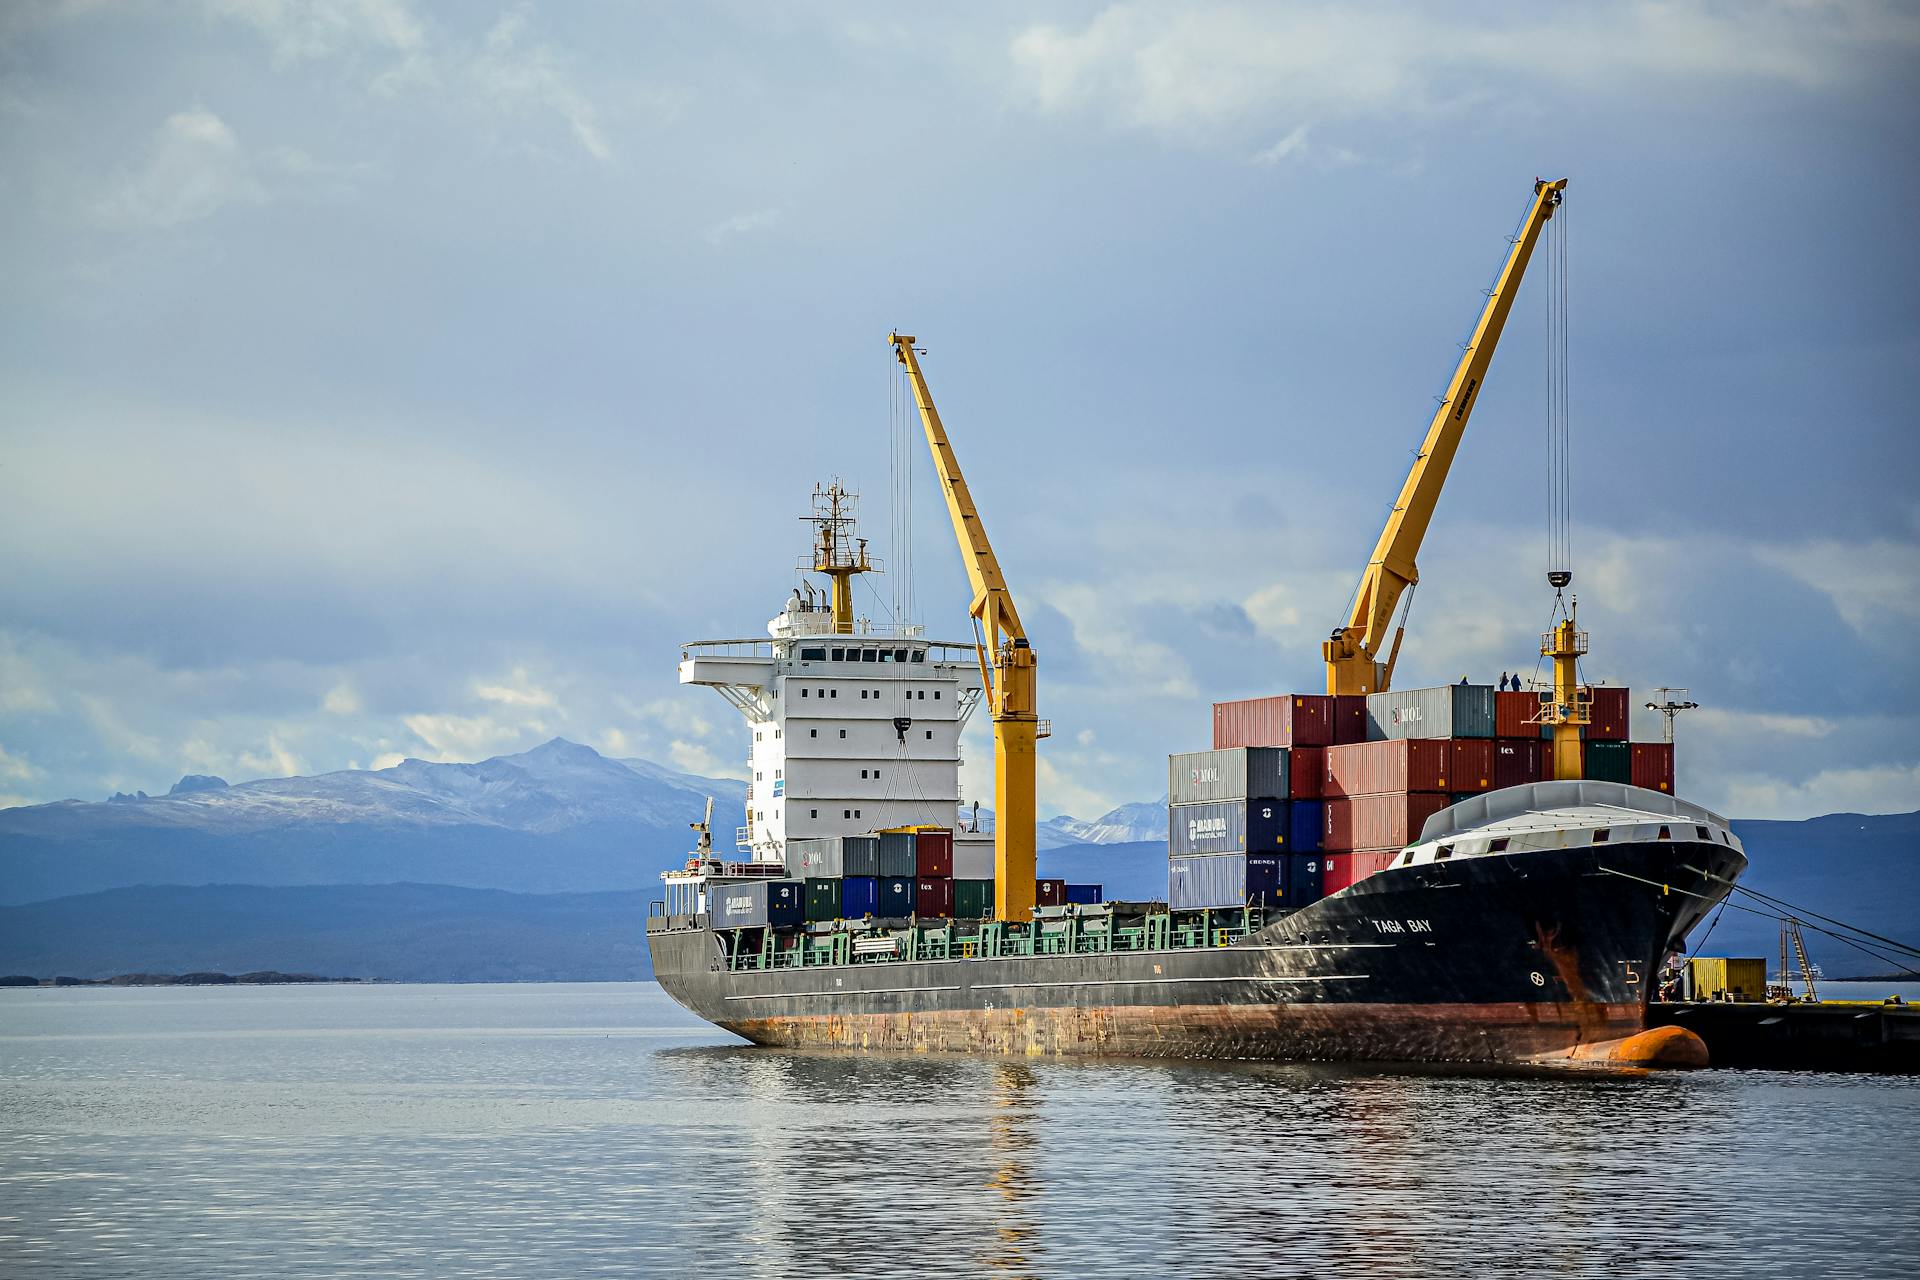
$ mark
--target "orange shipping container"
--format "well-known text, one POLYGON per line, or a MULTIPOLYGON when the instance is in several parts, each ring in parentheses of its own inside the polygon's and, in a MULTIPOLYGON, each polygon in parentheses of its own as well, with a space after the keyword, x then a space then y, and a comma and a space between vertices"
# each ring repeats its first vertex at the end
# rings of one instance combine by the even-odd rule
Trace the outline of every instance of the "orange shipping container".
POLYGON ((1448 795, 1433 793, 1392 793, 1333 799, 1324 802, 1322 850, 1338 851, 1373 850, 1403 847, 1416 839, 1426 820, 1448 806, 1448 795))
POLYGON ((1380 850, 1326 855, 1322 858, 1323 868, 1323 894, 1331 895, 1389 867, 1398 855, 1399 850, 1380 850))
POLYGON ((1328 798, 1391 793, 1450 791, 1450 753, 1448 739, 1401 739, 1334 746, 1326 749, 1323 795, 1328 798))
POLYGON ((1214 704, 1213 747, 1217 750, 1245 747, 1282 747, 1326 745, 1332 742, 1332 699, 1325 695, 1295 694, 1218 703, 1214 704))

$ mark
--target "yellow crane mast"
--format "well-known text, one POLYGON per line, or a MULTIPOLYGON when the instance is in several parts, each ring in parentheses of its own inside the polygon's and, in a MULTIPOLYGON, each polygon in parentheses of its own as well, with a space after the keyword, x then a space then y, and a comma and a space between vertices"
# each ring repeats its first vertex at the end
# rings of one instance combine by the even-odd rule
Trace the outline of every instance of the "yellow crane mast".
POLYGON ((1004 921, 1027 921, 1035 904, 1036 858, 1036 741, 1046 733, 1036 714, 1036 674, 1034 654, 918 363, 914 337, 895 333, 889 337, 897 358, 906 369, 973 591, 970 613, 975 621, 977 653, 995 737, 995 918, 1004 921))
POLYGON ((1388 690, 1405 627, 1392 627, 1393 615, 1404 593, 1418 581, 1416 557, 1521 281, 1542 231, 1561 200, 1566 180, 1536 180, 1534 200, 1434 418, 1359 585, 1348 624, 1335 630, 1323 645, 1329 694, 1360 694, 1388 690), (1391 644, 1384 659, 1379 656, 1392 628, 1391 644))

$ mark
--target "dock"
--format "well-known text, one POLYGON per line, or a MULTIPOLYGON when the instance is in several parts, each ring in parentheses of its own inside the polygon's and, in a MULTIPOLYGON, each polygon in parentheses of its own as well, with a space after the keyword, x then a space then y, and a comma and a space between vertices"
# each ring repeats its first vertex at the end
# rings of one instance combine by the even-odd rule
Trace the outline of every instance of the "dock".
POLYGON ((1920 1074, 1920 1006, 1890 1002, 1848 1001, 1701 1001, 1652 1003, 1649 1008, 1648 1026, 1676 1025, 1696 1033, 1707 1043, 1712 1067, 1896 1074, 1920 1074))

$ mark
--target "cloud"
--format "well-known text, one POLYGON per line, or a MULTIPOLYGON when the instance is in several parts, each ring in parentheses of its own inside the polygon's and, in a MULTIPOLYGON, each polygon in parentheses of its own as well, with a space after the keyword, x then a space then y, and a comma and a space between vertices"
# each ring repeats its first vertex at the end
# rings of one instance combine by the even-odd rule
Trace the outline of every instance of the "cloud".
POLYGON ((713 225, 705 232, 705 237, 710 244, 720 246, 730 240, 774 226, 780 221, 783 215, 782 210, 769 208, 732 216, 713 225))
POLYGON ((1881 540, 1852 544, 1832 540, 1820 540, 1796 546, 1761 548, 1755 558, 1782 570, 1830 598, 1844 621, 1861 635, 1903 648, 1914 623, 1920 620, 1920 544, 1881 540))
POLYGON ((1821 771, 1798 783, 1770 777, 1743 777, 1730 781, 1721 811, 1753 819, 1796 819, 1838 812, 1875 814, 1909 812, 1920 809, 1920 764, 1892 763, 1882 765, 1821 771))
POLYGON ((471 762, 502 753, 546 734, 548 728, 540 721, 503 722, 488 715, 468 716, 449 714, 415 714, 402 717, 402 723, 426 746, 423 758, 438 762, 471 762))
POLYGON ((336 685, 327 692, 322 701, 322 710, 333 715, 347 716, 359 714, 363 709, 360 697, 351 684, 344 682, 336 685))
POLYGON ((598 161, 610 161, 613 153, 599 127, 596 108, 567 76, 557 55, 547 45, 523 43, 528 24, 527 9, 519 7, 502 16, 487 35, 479 52, 465 64, 465 72, 483 96, 502 110, 514 110, 531 104, 557 112, 567 123, 580 147, 598 161))
POLYGON ((743 777, 745 772, 736 766, 730 767, 704 745, 683 740, 675 740, 668 745, 668 757, 671 764, 684 772, 711 777, 743 777))
POLYGON ((289 777, 305 773, 305 763, 284 745, 279 734, 273 734, 268 737, 265 747, 242 752, 236 759, 242 768, 262 777, 289 777))
POLYGON ((21 782, 30 781, 44 776, 44 771, 33 765, 23 756, 10 753, 4 746, 0 746, 0 779, 12 782, 21 782))
POLYGON ((277 61, 283 63, 324 58, 362 47, 404 53, 422 48, 426 29, 404 0, 207 0, 206 8, 215 15, 245 23, 267 39, 277 61))
POLYGON ((1296 127, 1281 139, 1252 157, 1250 162, 1263 166, 1276 166, 1291 158, 1304 158, 1308 151, 1308 136, 1311 128, 1304 124, 1296 127))
MULTIPOLYGON (((1223 127, 1281 118, 1414 118, 1484 100, 1495 81, 1515 101, 1543 78, 1562 94, 1570 84, 1605 88, 1636 77, 1760 80, 1814 89, 1847 82, 1859 53, 1881 44, 1912 47, 1920 31, 1912 15, 1890 4, 1840 8, 1782 2, 1720 9, 1703 4, 1618 3, 1593 9, 1528 10, 1526 18, 1502 22, 1444 7, 1120 3, 1109 6, 1078 28, 1038 23, 1015 34, 1007 51, 1019 95, 1045 114, 1094 113, 1136 127, 1207 141, 1223 127)), ((1273 159, 1298 153, 1306 134, 1296 142, 1273 159)))
POLYGON ((198 107, 170 116, 157 133, 145 166, 120 180, 113 191, 94 205, 94 216, 105 225, 124 229, 162 229, 207 218, 228 205, 262 203, 269 197, 231 129, 213 112, 198 107))
POLYGON ((475 695, 486 701, 504 706, 522 708, 556 708, 558 698, 550 691, 532 684, 525 667, 516 667, 511 674, 510 682, 475 685, 475 695))

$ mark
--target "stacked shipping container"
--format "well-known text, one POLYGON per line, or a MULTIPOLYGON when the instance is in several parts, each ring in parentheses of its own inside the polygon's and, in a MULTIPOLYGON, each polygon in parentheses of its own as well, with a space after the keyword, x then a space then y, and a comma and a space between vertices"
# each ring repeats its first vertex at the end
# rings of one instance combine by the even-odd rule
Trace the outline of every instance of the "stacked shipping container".
MULTIPOLYGON (((837 919, 988 918, 994 913, 994 850, 992 836, 935 828, 864 835, 790 840, 785 851, 787 879, 716 885, 708 893, 715 928, 763 926, 785 927, 837 919)), ((1036 899, 1041 906, 1103 902, 1101 885, 1037 880, 1036 899)))
MULTIPOLYGON (((1195 884, 1226 884, 1227 867, 1175 867, 1182 858, 1240 856, 1239 901, 1300 905, 1384 869, 1405 845, 1417 839, 1426 819, 1452 803, 1483 792, 1552 778, 1551 733, 1539 725, 1540 694, 1463 684, 1358 696, 1288 695, 1214 704, 1214 750, 1170 757, 1170 898, 1193 896, 1195 884), (1280 873, 1273 880, 1255 855, 1316 855, 1311 896, 1280 873)), ((1597 686, 1585 737, 1583 776, 1673 792, 1672 745, 1628 743, 1629 690, 1597 686)), ((1201 896, 1232 897, 1222 889, 1201 896)))

